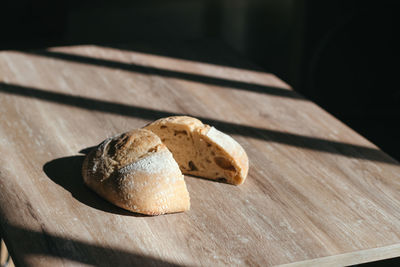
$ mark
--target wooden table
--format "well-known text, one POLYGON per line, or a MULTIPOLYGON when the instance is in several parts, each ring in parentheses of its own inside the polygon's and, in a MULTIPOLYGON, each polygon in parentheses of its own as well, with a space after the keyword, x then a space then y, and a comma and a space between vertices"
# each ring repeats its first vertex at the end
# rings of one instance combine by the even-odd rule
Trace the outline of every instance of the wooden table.
POLYGON ((346 265, 400 256, 400 165, 374 145, 310 101, 306 100, 274 75, 260 71, 217 43, 171 44, 160 46, 128 46, 121 48, 87 45, 54 48, 32 52, 0 51, 0 227, 15 264, 32 266, 91 265, 102 266, 157 265, 187 265, 194 266, 239 265, 260 266, 286 264, 299 265, 346 265), (89 149, 107 137, 142 126, 153 120, 175 114, 190 114, 230 134, 246 149, 250 159, 249 177, 243 185, 236 186, 185 176, 191 199, 191 210, 184 213, 150 217, 127 212, 106 202, 83 185, 80 171, 82 160, 89 149))

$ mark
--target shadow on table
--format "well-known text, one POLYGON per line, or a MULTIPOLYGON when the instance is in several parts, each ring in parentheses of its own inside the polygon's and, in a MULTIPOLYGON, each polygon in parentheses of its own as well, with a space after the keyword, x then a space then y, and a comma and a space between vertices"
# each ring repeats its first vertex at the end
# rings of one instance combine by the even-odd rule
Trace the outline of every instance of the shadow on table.
POLYGON ((48 229, 42 227, 41 231, 26 229, 16 226, 10 225, 5 223, 2 227, 6 234, 5 240, 11 255, 17 266, 28 266, 32 265, 32 255, 37 260, 41 259, 40 263, 46 265, 53 260, 46 263, 45 256, 71 261, 92 266, 181 266, 176 264, 172 263, 146 255, 141 255, 131 251, 122 249, 104 246, 66 237, 56 236, 49 233, 48 229), (25 242, 18 242, 15 240, 25 240, 25 242), (7 242, 11 240, 14 242, 7 242))
MULTIPOLYGON (((197 116, 203 122, 214 126, 224 132, 231 134, 235 134, 272 142, 323 152, 340 155, 351 158, 355 158, 380 162, 397 165, 400 164, 398 162, 380 150, 376 148, 330 140, 314 137, 306 136, 298 134, 256 127, 197 116)), ((150 121, 164 117, 179 115, 187 115, 181 113, 179 114, 130 105, 85 97, 71 95, 18 85, 4 83, 0 82, 0 92, 15 95, 34 98, 62 105, 74 106, 88 110, 98 111, 125 116, 145 119, 150 121)))
POLYGON ((213 40, 208 39, 204 40, 187 40, 183 41, 179 40, 176 41, 170 40, 162 42, 155 42, 151 43, 147 42, 138 42, 126 44, 117 43, 98 43, 94 45, 125 51, 129 51, 137 53, 142 53, 190 61, 230 67, 256 71, 260 71, 265 72, 266 70, 262 68, 225 43, 215 39, 213 40))
MULTIPOLYGON (((81 173, 82 165, 85 155, 72 156, 59 158, 46 163, 43 167, 43 170, 48 177, 53 181, 64 188, 65 190, 69 191, 74 198, 84 204, 96 209, 116 214, 138 217, 147 217, 149 216, 126 211, 123 209, 111 204, 99 196, 86 186, 83 182, 82 174, 81 173)), ((93 147, 88 147, 80 152, 87 154, 93 147)))
POLYGON ((196 82, 216 86, 260 93, 301 100, 306 100, 305 98, 296 92, 288 89, 258 84, 250 82, 238 81, 224 78, 208 76, 204 75, 171 70, 148 66, 144 66, 131 63, 126 63, 103 59, 96 58, 85 56, 65 53, 63 52, 49 51, 43 50, 41 51, 29 51, 31 52, 23 51, 26 53, 44 57, 48 57, 62 60, 94 65, 99 66, 150 75, 155 75, 169 78, 173 78, 196 82))

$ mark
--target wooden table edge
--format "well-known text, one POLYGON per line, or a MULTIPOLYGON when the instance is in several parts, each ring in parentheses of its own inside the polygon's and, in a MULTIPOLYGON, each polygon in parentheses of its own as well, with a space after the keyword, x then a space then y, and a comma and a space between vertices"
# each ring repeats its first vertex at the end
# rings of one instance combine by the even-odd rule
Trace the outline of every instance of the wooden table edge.
POLYGON ((365 263, 388 259, 398 257, 400 256, 400 244, 394 244, 387 246, 381 247, 363 250, 340 254, 323 257, 307 260, 285 264, 278 266, 287 267, 292 267, 315 266, 345 266, 365 263))

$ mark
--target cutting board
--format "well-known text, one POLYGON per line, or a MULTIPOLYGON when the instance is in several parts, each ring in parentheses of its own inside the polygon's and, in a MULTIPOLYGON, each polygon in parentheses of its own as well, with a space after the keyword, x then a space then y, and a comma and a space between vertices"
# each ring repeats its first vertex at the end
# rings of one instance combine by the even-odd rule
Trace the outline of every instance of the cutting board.
POLYGON ((112 266, 150 265, 195 266, 241 265, 262 266, 286 264, 301 265, 346 265, 400 256, 400 165, 374 145, 316 105, 295 92, 289 86, 272 74, 261 71, 218 43, 191 43, 156 46, 141 45, 120 47, 85 45, 51 48, 39 51, 0 51, 0 227, 16 265, 41 266, 81 265, 112 266), (236 186, 185 175, 191 202, 191 211, 159 216, 144 216, 120 209, 107 202, 84 186, 80 172, 83 159, 90 149, 106 138, 142 126, 158 118, 183 114, 193 116, 233 136, 247 151, 250 162, 249 175, 244 185, 236 186))

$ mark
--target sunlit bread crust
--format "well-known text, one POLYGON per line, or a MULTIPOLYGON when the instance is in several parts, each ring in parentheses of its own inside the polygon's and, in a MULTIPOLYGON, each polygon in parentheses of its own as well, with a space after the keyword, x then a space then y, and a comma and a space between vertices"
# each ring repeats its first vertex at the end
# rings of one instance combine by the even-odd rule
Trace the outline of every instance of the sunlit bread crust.
POLYGON ((159 137, 150 131, 143 129, 128 132, 105 140, 96 148, 88 154, 84 161, 82 169, 82 173, 85 184, 101 196, 119 207, 135 212, 150 215, 155 215, 178 212, 189 210, 190 206, 190 201, 188 192, 181 172, 171 153, 161 141, 159 137))

